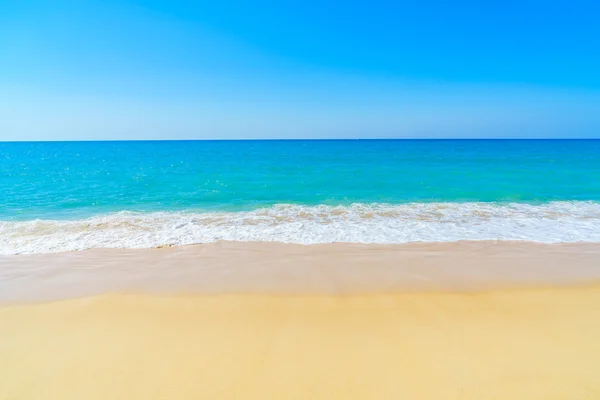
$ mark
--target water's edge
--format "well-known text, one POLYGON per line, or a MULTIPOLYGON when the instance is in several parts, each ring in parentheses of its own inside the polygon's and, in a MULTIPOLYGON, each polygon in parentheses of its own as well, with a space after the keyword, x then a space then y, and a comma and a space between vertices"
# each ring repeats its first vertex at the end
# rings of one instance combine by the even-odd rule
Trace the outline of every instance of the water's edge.
POLYGON ((0 255, 62 252, 95 248, 151 248, 165 246, 209 243, 217 241, 274 242, 303 244, 336 243, 366 243, 389 244, 419 242, 446 242, 496 240, 553 243, 600 242, 600 202, 576 201, 559 201, 540 204, 506 203, 416 203, 394 205, 388 204, 355 204, 348 206, 308 206, 281 204, 266 208, 240 212, 154 212, 150 213, 120 212, 73 220, 0 221, 0 255))

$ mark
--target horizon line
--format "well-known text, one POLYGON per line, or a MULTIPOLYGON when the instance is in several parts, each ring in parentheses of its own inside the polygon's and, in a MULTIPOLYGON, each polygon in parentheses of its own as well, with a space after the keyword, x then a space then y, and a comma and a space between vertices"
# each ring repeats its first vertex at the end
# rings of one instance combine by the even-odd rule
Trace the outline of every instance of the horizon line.
POLYGON ((520 138, 516 137, 502 138, 429 138, 220 138, 210 138, 206 139, 202 138, 194 139, 100 139, 58 140, 0 140, 0 143, 63 143, 96 142, 189 142, 202 141, 209 142, 226 141, 230 142, 241 141, 398 141, 402 140, 413 141, 434 141, 438 140, 451 141, 488 141, 492 140, 499 141, 517 140, 522 141, 567 140, 600 140, 600 137, 577 137, 573 138, 561 137, 520 138))

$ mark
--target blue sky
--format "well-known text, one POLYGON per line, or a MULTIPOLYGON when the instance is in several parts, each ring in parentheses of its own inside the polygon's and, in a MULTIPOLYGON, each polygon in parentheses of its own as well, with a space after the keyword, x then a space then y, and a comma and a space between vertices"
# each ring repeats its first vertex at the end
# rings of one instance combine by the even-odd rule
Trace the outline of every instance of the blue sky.
POLYGON ((591 0, 517 1, 371 1, 367 2, 331 1, 320 2, 300 1, 60 1, 0 0, 0 140, 176 139, 233 138, 542 137, 600 137, 600 2, 591 0))

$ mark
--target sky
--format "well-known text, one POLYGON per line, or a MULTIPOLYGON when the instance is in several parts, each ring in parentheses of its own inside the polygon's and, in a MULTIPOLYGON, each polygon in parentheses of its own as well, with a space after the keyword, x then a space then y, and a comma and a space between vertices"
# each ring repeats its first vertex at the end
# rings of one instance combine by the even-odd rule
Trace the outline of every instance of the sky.
POLYGON ((414 1, 265 1, 205 1, 163 0, 129 1, 0 0, 0 141, 23 140, 89 140, 361 138, 600 138, 600 2, 596 0, 414 1))

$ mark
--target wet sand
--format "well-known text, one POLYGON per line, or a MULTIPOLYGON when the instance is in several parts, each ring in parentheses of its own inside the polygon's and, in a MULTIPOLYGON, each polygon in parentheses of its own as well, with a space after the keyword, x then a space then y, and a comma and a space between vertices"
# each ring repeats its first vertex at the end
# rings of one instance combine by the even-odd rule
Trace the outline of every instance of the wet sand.
POLYGON ((111 293, 172 294, 344 294, 389 293, 412 291, 474 291, 509 288, 559 286, 600 282, 600 243, 560 244, 539 244, 527 242, 484 242, 420 243, 393 245, 333 244, 304 246, 295 244, 226 242, 180 247, 152 249, 99 249, 64 253, 0 257, 0 303, 31 302, 54 300, 111 293))
POLYGON ((477 243, 400 245, 396 246, 347 245, 300 246, 275 244, 232 243, 149 250, 105 250, 37 256, 3 257, 0 261, 3 303, 0 309, 0 399, 257 399, 272 398, 307 399, 600 399, 600 283, 600 247, 596 244, 556 245, 481 242, 477 243))

